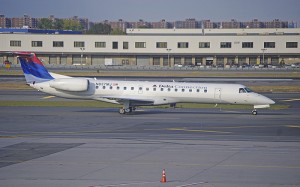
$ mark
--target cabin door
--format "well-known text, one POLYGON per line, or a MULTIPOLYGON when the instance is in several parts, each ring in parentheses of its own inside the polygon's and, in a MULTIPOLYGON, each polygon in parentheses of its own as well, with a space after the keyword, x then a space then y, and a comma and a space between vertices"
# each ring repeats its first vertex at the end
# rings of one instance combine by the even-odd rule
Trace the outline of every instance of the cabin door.
POLYGON ((215 88, 214 99, 215 97, 216 102, 222 101, 221 100, 221 88, 215 88))

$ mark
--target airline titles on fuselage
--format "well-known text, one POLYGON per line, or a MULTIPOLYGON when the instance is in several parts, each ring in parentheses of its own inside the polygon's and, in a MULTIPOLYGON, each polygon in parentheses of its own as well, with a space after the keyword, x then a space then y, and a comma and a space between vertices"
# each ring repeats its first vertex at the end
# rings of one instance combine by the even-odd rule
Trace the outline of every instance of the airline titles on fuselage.
MULTIPOLYGON (((148 87, 159 88, 166 88, 183 89, 195 89, 204 90, 202 91, 207 92, 207 86, 193 85, 183 85, 177 84, 179 85, 175 84, 151 84, 153 85, 148 87)), ((119 83, 103 82, 97 82, 95 83, 96 87, 101 86, 119 86, 119 83)))

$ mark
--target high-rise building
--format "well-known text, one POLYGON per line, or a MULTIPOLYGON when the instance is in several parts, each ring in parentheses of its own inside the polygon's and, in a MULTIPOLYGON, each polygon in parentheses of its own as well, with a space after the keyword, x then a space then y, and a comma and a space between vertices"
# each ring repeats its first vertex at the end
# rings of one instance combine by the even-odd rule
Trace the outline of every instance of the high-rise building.
MULTIPOLYGON (((111 21, 107 20, 101 23, 109 24, 112 29, 119 29, 125 32, 127 28, 179 28, 192 28, 190 29, 199 28, 225 28, 223 29, 232 28, 297 28, 297 23, 295 22, 282 21, 277 19, 270 21, 261 21, 257 19, 254 19, 250 21, 239 21, 235 19, 232 19, 229 21, 214 22, 210 20, 203 20, 199 21, 194 18, 188 18, 190 19, 169 22, 164 19, 156 22, 148 22, 141 19, 135 22, 128 22, 120 18, 118 21, 111 21)), ((6 18, 5 15, 0 15, 0 27, 4 28, 15 27, 20 28, 25 26, 31 28, 37 28, 38 21, 42 18, 33 18, 27 15, 19 18, 6 18)), ((94 23, 89 21, 87 18, 79 18, 78 16, 74 16, 70 18, 55 18, 54 15, 51 15, 47 18, 54 22, 58 20, 75 20, 79 22, 82 26, 84 30, 88 30, 94 23)))
POLYGON ((11 27, 21 28, 22 27, 37 28, 38 20, 37 18, 33 18, 27 15, 22 16, 24 17, 18 18, 11 18, 11 27))
POLYGON ((11 27, 11 20, 10 19, 5 17, 5 15, 0 15, 0 28, 6 28, 11 27))
POLYGON ((215 28, 214 23, 214 22, 209 21, 211 20, 202 20, 201 24, 202 22, 201 28, 215 28))
POLYGON ((236 21, 238 20, 233 19, 232 20, 228 22, 229 21, 225 22, 227 21, 221 22, 221 27, 224 28, 241 28, 241 22, 236 21))
POLYGON ((150 28, 151 26, 149 22, 145 22, 144 20, 140 19, 139 21, 135 22, 129 22, 130 27, 133 28, 150 28))
POLYGON ((265 26, 265 28, 288 28, 288 22, 286 21, 280 21, 279 19, 275 19, 275 20, 267 22, 264 22, 265 26))
POLYGON ((165 19, 160 20, 162 21, 156 22, 151 22, 150 24, 152 29, 153 28, 170 28, 170 25, 168 21, 167 23, 165 19))
POLYGON ((176 28, 199 28, 198 26, 198 22, 194 19, 189 18, 191 19, 187 19, 184 21, 175 21, 174 26, 176 28))
POLYGON ((106 21, 106 24, 109 24, 113 30, 118 29, 123 31, 124 33, 128 27, 129 29, 129 23, 124 21, 121 19, 117 20, 119 21, 106 21))

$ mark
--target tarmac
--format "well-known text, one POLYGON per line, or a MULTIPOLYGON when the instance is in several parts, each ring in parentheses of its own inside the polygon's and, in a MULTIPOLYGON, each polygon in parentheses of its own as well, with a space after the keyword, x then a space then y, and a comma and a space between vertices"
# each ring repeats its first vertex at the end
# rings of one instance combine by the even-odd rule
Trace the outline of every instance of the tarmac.
MULTIPOLYGON (((157 187, 163 186, 178 187, 197 186, 201 187, 270 186, 286 186, 291 187, 300 186, 300 104, 299 93, 282 94, 278 93, 267 95, 278 103, 283 103, 291 105, 288 109, 278 110, 260 110, 257 116, 251 115, 251 111, 245 110, 227 110, 218 108, 206 109, 139 108, 133 115, 120 115, 117 108, 46 107, 0 107, 0 186, 29 187, 39 186, 48 187, 52 186, 73 187, 157 187), (166 183, 160 183, 163 168, 166 170, 166 183)), ((41 93, 33 96, 32 91, 0 91, 1 98, 12 100, 22 99, 27 100, 38 100, 45 96, 41 93)))

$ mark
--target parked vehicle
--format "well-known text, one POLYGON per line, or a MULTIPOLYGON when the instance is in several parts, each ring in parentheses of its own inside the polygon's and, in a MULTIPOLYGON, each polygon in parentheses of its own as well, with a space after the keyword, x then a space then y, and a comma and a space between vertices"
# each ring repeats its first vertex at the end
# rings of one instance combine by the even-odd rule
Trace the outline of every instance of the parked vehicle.
POLYGON ((300 68, 300 62, 295 63, 291 64, 291 68, 300 68))

